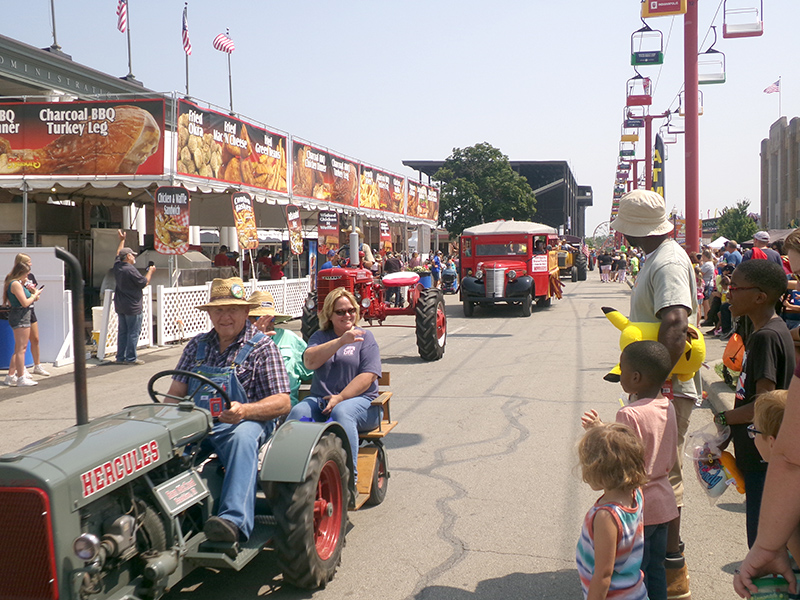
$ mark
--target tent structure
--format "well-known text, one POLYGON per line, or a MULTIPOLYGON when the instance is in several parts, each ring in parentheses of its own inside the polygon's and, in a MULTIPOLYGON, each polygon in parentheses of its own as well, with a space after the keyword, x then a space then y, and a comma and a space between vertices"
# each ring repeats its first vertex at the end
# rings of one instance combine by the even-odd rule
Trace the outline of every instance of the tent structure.
POLYGON ((714 240, 709 244, 708 245, 709 248, 716 249, 722 248, 728 240, 728 239, 722 236, 720 236, 714 240))

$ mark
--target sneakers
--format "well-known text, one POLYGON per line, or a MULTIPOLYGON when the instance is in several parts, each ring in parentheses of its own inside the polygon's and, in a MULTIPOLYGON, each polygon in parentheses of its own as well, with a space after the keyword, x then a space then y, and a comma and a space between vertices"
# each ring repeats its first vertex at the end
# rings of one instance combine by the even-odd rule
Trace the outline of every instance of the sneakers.
POLYGON ((209 542, 233 543, 238 541, 239 533, 239 528, 229 520, 215 516, 211 516, 206 522, 204 528, 204 532, 209 542))
POLYGON ((689 589, 689 578, 685 560, 682 556, 678 558, 667 558, 665 561, 667 584, 667 596, 668 600, 691 600, 691 593, 689 589))
POLYGON ((146 362, 140 359, 137 359, 133 361, 126 361, 121 364, 130 365, 144 365, 145 363, 146 362))
POLYGON ((12 387, 16 387, 18 383, 18 379, 16 375, 7 375, 4 380, 4 384, 7 386, 12 387))
POLYGON ((16 387, 29 387, 38 385, 38 382, 33 380, 30 376, 23 376, 18 378, 16 383, 16 387))
POLYGON ((44 369, 41 365, 42 364, 39 364, 35 365, 33 370, 33 374, 44 376, 50 376, 50 373, 44 369))

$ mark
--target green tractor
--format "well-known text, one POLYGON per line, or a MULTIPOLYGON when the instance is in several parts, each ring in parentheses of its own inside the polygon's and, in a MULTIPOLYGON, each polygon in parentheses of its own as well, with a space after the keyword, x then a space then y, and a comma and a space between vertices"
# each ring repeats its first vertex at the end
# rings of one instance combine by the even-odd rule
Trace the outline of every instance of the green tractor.
MULTIPOLYGON (((69 600, 156 600, 197 567, 240 570, 271 543, 286 582, 308 590, 323 587, 332 579, 340 561, 354 488, 351 452, 345 432, 338 423, 283 422, 264 447, 258 480, 261 490, 256 502, 256 527, 247 542, 211 543, 203 532, 203 523, 215 512, 222 486, 221 466, 214 456, 203 456, 199 443, 212 431, 212 414, 184 397, 176 403, 160 403, 166 394, 156 391, 159 378, 167 385, 175 371, 158 372, 147 385, 153 403, 128 407, 122 411, 89 422, 86 392, 85 357, 77 351, 75 364, 77 425, 0 458, 0 598, 69 600)), ((73 299, 74 348, 83 346, 83 286, 79 263, 71 254, 57 248, 56 255, 67 263, 73 299)), ((216 388, 225 401, 225 390, 216 388)))

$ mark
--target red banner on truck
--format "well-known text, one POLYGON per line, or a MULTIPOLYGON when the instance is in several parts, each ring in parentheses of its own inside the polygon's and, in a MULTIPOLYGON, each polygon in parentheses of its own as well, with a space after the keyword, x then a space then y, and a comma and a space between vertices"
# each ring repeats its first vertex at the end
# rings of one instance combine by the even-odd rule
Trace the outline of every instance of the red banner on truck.
POLYGON ((0 105, 0 175, 161 175, 164 170, 164 100, 128 100, 113 102, 14 103, 0 105))

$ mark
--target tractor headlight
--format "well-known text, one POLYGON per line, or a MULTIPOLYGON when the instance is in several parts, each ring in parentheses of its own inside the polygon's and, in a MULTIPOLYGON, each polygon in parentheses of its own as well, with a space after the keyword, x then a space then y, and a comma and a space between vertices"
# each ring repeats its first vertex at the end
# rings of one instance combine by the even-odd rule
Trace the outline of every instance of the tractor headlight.
POLYGON ((315 302, 313 298, 312 297, 308 297, 305 302, 306 308, 309 310, 313 310, 315 307, 315 302))
POLYGON ((510 281, 511 280, 515 279, 517 275, 516 271, 512 269, 507 272, 507 277, 510 281))
POLYGON ((75 540, 73 544, 73 551, 78 558, 86 562, 91 561, 97 556, 100 546, 100 541, 98 537, 90 533, 84 533, 75 540))
POLYGON ((362 308, 367 309, 371 304, 371 299, 369 298, 363 298, 360 303, 362 308))
POLYGON ((477 279, 482 279, 484 275, 483 270, 479 268, 478 268, 475 273, 476 280, 477 279))

